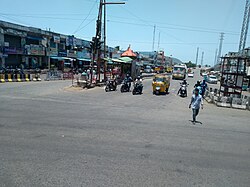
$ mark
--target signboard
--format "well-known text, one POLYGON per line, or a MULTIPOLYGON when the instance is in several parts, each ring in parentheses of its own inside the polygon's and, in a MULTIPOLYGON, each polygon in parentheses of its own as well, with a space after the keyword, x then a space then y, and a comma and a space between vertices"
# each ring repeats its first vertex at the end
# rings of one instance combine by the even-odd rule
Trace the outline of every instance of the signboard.
POLYGON ((55 43, 60 43, 60 37, 58 36, 53 36, 53 39, 55 43))
POLYGON ((66 50, 62 50, 58 52, 58 56, 61 57, 67 57, 67 51, 66 50))
POLYGON ((4 51, 5 54, 23 54, 23 50, 21 48, 11 47, 4 47, 3 51, 4 51))
POLYGON ((248 67, 247 68, 247 76, 250 76, 250 66, 248 67))
POLYGON ((67 53, 67 57, 76 58, 77 58, 77 54, 76 51, 70 50, 68 50, 67 53))
POLYGON ((58 55, 58 51, 57 48, 54 48, 50 47, 50 50, 49 55, 52 56, 57 56, 58 55))
POLYGON ((25 46, 26 54, 29 55, 33 55, 44 56, 45 54, 45 52, 44 47, 40 45, 36 45, 30 44, 31 45, 27 45, 25 46))

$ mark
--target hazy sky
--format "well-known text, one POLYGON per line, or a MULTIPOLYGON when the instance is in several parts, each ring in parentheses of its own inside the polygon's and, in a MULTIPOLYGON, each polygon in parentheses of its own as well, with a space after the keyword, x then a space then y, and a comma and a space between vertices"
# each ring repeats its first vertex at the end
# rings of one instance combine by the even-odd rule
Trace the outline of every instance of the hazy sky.
MULTIPOLYGON (((223 49, 222 54, 232 51, 238 51, 239 41, 245 6, 245 0, 126 0, 126 5, 107 5, 107 44, 114 47, 118 45, 125 50, 131 43, 131 48, 135 51, 151 51, 153 46, 153 35, 154 25, 156 25, 155 46, 154 50, 158 50, 159 32, 160 34, 160 43, 159 48, 164 50, 166 55, 171 55, 184 61, 195 61, 197 47, 201 48, 199 56, 204 50, 204 64, 214 64, 215 49, 219 47, 219 39, 221 31, 225 33, 223 49)), ((53 31, 78 37, 90 40, 95 33, 95 22, 98 12, 98 0, 45 0, 41 1, 31 0, 18 0, 6 1, 2 0, 0 14, 0 19, 3 20, 20 24, 37 27, 43 29, 49 28, 53 31)), ((117 2, 118 0, 106 0, 117 2)), ((246 45, 249 46, 249 38, 246 45)))

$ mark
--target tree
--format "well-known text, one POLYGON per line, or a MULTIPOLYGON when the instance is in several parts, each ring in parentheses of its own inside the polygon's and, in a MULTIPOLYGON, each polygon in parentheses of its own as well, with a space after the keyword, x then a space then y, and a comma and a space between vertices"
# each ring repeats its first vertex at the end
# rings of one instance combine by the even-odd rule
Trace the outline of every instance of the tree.
POLYGON ((187 67, 187 68, 191 68, 196 67, 196 64, 195 64, 190 61, 187 63, 185 63, 187 67))

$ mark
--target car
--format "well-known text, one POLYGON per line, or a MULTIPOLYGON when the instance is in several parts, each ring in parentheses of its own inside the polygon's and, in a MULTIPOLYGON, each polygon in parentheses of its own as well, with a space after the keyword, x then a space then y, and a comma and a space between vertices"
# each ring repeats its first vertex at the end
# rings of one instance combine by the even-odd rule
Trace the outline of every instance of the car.
POLYGON ((217 84, 218 80, 216 76, 214 75, 209 75, 207 81, 208 83, 213 84, 217 84))
POLYGON ((194 76, 194 72, 190 72, 189 74, 188 72, 188 77, 191 78, 195 77, 194 76))

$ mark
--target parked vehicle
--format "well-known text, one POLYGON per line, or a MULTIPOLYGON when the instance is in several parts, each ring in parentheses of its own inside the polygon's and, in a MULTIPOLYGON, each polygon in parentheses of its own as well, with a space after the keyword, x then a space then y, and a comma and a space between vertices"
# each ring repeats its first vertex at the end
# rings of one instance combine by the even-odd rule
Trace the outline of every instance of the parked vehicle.
POLYGON ((117 83, 116 80, 108 80, 106 83, 105 91, 107 92, 112 91, 116 91, 117 87, 117 83))
POLYGON ((211 84, 217 84, 218 80, 216 76, 212 75, 210 75, 209 77, 208 75, 208 79, 207 82, 211 84))
POLYGON ((156 75, 153 80, 152 84, 153 90, 153 94, 157 94, 156 95, 163 93, 163 94, 167 94, 170 86, 170 77, 168 76, 160 75, 156 75))

